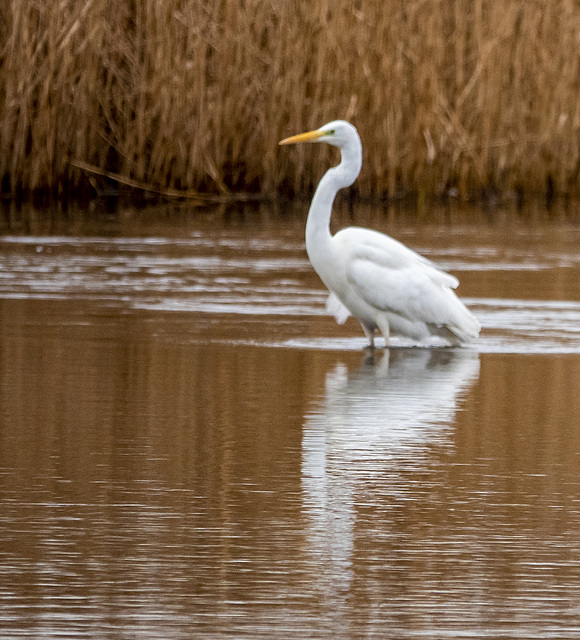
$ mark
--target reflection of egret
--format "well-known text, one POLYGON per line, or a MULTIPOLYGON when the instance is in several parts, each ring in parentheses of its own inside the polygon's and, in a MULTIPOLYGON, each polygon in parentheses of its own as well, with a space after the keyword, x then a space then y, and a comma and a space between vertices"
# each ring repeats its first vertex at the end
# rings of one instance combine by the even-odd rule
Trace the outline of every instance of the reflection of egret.
MULTIPOLYGON (((479 373, 479 359, 477 353, 470 351, 442 349, 391 349, 377 365, 367 359, 356 372, 349 373, 344 364, 339 364, 327 375, 325 401, 321 411, 312 416, 312 422, 320 422, 333 455, 338 455, 342 462, 349 458, 349 474, 359 468, 352 463, 374 461, 380 466, 387 460, 411 454, 411 464, 416 458, 418 449, 427 444, 449 426, 455 413, 458 395, 479 373)), ((365 475, 370 470, 364 465, 365 475)))
POLYGON ((359 472, 366 477, 387 467, 392 470, 392 460, 405 461, 405 469, 410 465, 417 467, 422 450, 447 433, 455 414, 458 396, 477 378, 479 370, 479 355, 471 350, 425 349, 403 349, 388 351, 378 365, 366 360, 356 372, 349 372, 344 364, 339 364, 327 374, 325 398, 323 405, 309 416, 304 434, 303 449, 306 459, 324 454, 326 470, 329 454, 337 470, 351 478, 359 472))
POLYGON ((408 498, 409 492, 405 471, 424 471, 433 447, 451 445, 451 429, 459 399, 480 374, 478 354, 468 350, 426 349, 388 350, 378 365, 367 359, 357 371, 349 372, 344 364, 339 363, 327 374, 325 396, 321 405, 310 413, 304 426, 302 458, 302 482, 304 509, 309 518, 308 549, 318 572, 322 573, 322 587, 336 597, 349 588, 354 541, 355 521, 359 505, 369 507, 374 512, 391 508, 394 502, 408 498))
POLYGON ((452 344, 460 344, 478 336, 480 324, 452 291, 458 284, 457 279, 397 241, 381 233, 358 227, 348 227, 331 236, 329 226, 333 201, 339 189, 349 186, 355 181, 361 169, 362 147, 356 128, 344 121, 333 121, 317 130, 283 139, 280 144, 303 142, 327 142, 341 150, 341 164, 326 172, 318 186, 311 204, 306 227, 306 247, 312 265, 330 292, 326 307, 341 324, 351 314, 359 320, 371 346, 374 346, 374 334, 377 329, 383 334, 387 343, 391 332, 421 341, 434 336, 443 337, 452 344))

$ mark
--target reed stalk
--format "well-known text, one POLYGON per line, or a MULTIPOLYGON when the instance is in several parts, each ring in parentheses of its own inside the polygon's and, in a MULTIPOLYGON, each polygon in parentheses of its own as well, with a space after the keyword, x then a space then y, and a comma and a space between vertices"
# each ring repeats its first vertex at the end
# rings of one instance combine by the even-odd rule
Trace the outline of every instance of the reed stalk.
POLYGON ((279 138, 344 117, 357 125, 364 143, 364 166, 356 189, 364 198, 407 193, 441 194, 453 188, 465 196, 485 189, 539 193, 550 187, 563 194, 578 195, 580 162, 580 6, 576 0, 362 0, 50 0, 3 0, 0 6, 0 182, 2 193, 73 193, 87 184, 80 162, 159 189, 226 194, 249 191, 267 194, 309 192, 334 155, 311 145, 292 152, 277 147, 279 138))

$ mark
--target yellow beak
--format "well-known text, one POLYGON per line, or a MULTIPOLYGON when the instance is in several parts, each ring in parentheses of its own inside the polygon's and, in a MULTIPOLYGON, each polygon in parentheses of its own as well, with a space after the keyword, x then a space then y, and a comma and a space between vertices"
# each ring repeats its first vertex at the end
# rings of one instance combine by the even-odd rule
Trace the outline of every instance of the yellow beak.
POLYGON ((319 130, 318 130, 315 130, 303 133, 286 138, 279 142, 279 145, 291 144, 305 142, 313 142, 321 138, 325 133, 319 130))

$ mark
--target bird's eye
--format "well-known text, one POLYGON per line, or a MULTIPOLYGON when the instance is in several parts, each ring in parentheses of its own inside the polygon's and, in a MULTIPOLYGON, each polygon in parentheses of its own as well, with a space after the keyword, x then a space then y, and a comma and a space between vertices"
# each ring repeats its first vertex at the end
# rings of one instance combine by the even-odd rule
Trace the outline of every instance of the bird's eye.
POLYGON ((333 135, 335 134, 335 130, 333 128, 331 131, 330 129, 327 133, 328 136, 333 135))

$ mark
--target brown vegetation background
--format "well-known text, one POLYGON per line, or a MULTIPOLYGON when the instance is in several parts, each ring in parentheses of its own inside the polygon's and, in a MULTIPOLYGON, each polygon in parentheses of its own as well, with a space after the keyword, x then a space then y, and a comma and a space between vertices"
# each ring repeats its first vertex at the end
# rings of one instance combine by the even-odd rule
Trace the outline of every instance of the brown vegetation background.
POLYGON ((503 191, 578 193, 580 163, 580 2, 573 0, 0 0, 0 185, 3 193, 27 193, 38 190, 69 194, 86 183, 85 173, 69 163, 76 159, 159 188, 190 189, 213 193, 253 191, 264 193, 308 191, 334 157, 319 148, 279 149, 277 140, 337 118, 349 119, 359 128, 364 146, 364 167, 357 189, 368 197, 412 193, 437 194, 454 187, 463 196, 489 187, 503 191))

